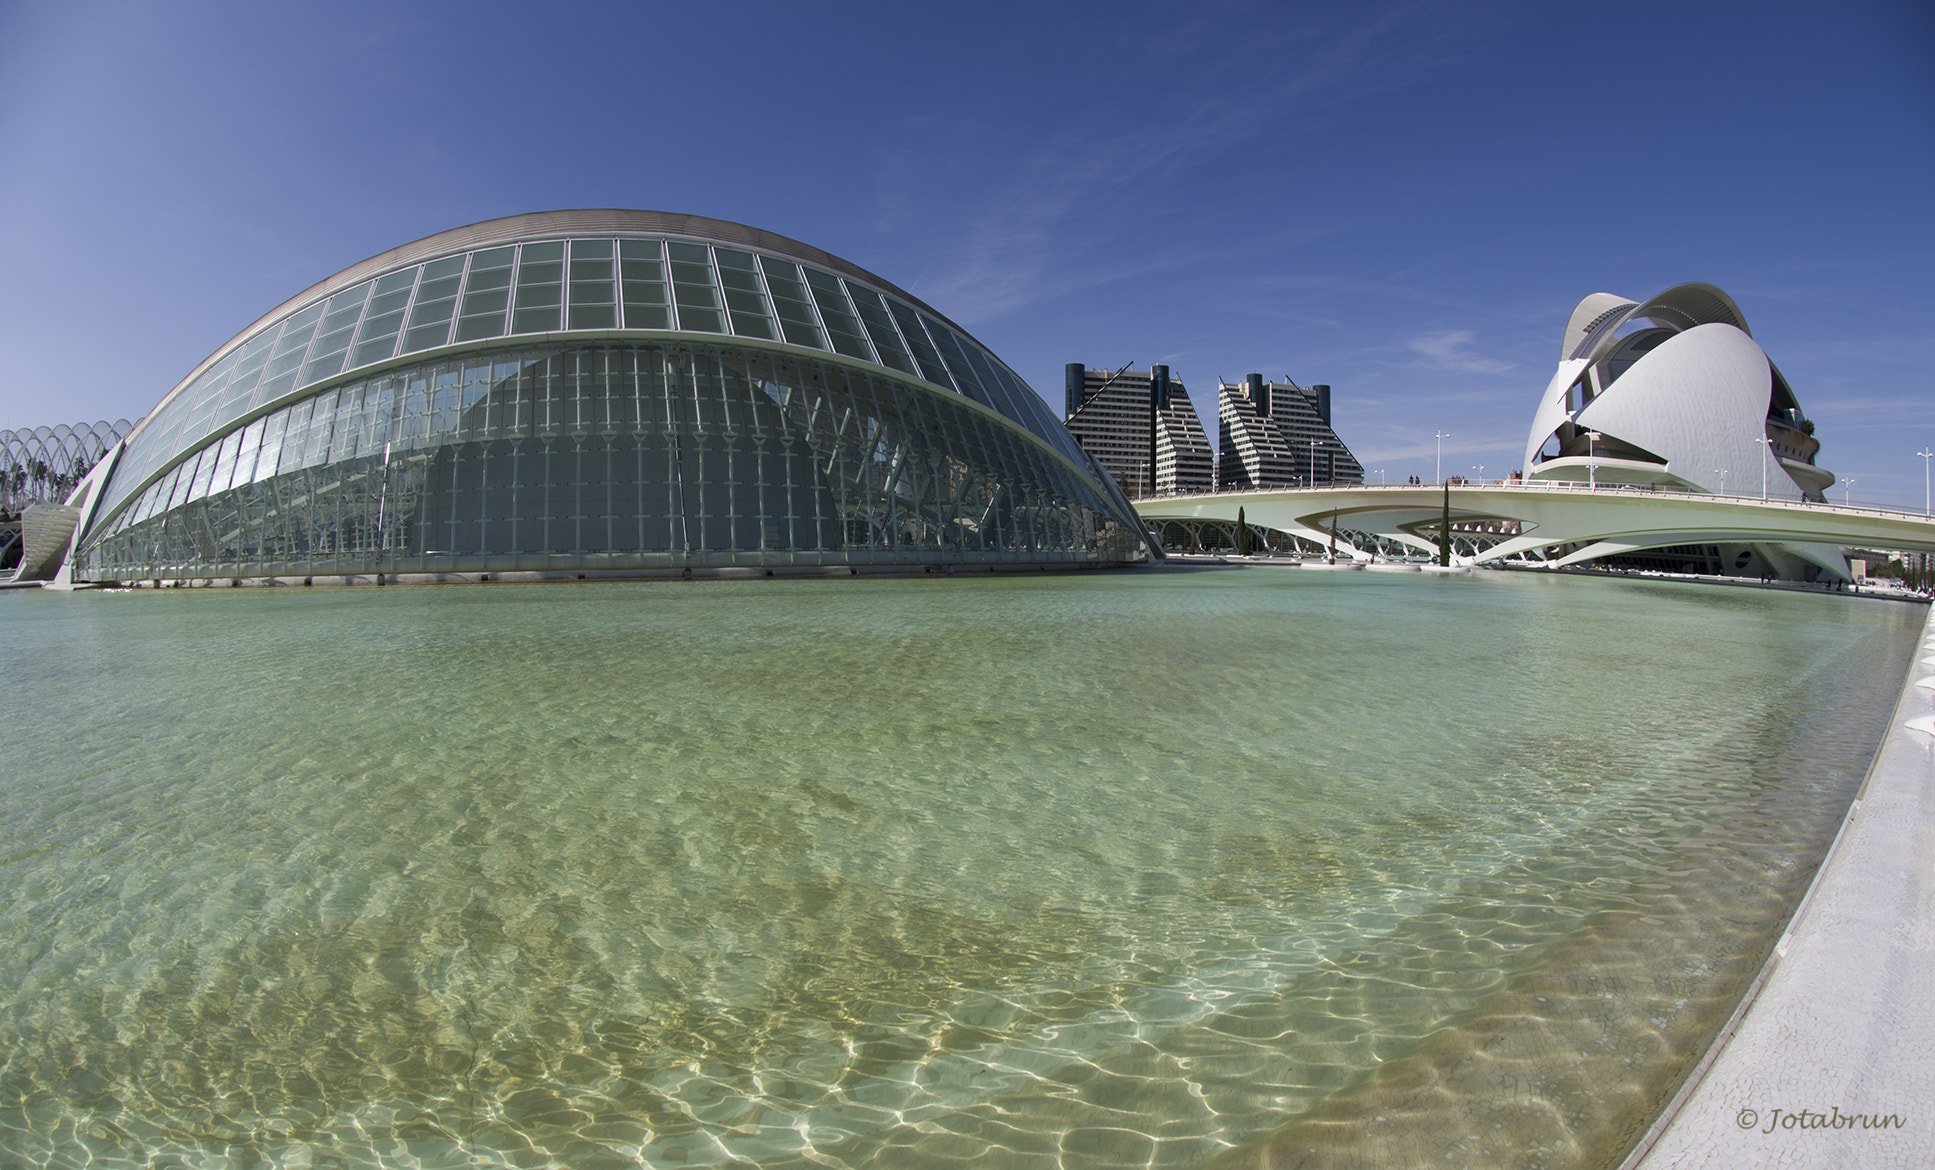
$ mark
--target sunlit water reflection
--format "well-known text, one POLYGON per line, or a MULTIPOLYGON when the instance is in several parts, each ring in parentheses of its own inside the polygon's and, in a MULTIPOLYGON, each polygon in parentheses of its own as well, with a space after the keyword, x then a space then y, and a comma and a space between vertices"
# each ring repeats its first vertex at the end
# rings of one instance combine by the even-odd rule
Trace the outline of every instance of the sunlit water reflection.
POLYGON ((1879 735, 1924 611, 1837 598, 1496 574, 1452 581, 1275 570, 1042 577, 0 596, 12 686, 0 757, 0 1155, 29 1165, 855 1165, 1178 1166, 1290 1147, 1335 1164, 1423 1160, 1471 1130, 1473 1164, 1594 1165, 1624 1149, 1731 1008, 1810 875, 1879 735))

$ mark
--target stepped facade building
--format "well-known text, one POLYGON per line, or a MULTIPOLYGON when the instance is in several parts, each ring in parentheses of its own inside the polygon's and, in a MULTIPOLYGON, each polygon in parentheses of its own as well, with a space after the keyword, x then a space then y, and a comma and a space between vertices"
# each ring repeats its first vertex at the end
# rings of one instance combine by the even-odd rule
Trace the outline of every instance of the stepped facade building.
POLYGON ((1300 386, 1290 381, 1268 382, 1255 372, 1238 384, 1219 383, 1219 486, 1223 491, 1250 488, 1362 485, 1363 467, 1331 427, 1330 387, 1326 385, 1300 386))
POLYGON ((1066 427, 1079 444, 1108 471, 1122 490, 1132 497, 1212 490, 1214 484, 1214 459, 1206 434, 1183 383, 1172 378, 1166 364, 1141 371, 1128 367, 1112 372, 1071 362, 1065 369, 1066 427))

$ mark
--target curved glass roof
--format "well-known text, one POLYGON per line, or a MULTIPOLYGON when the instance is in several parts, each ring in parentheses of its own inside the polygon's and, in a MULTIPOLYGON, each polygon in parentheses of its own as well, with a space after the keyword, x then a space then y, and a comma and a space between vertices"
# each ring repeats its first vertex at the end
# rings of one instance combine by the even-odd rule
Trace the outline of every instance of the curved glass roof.
POLYGON ((487 347, 502 340, 653 333, 742 338, 810 350, 889 370, 975 401, 1031 432, 1109 488, 1037 393, 970 335, 889 282, 809 245, 731 222, 660 212, 611 210, 537 213, 490 221, 444 232, 363 261, 297 295, 227 342, 193 371, 136 428, 89 527, 102 525, 138 490, 187 455, 249 421, 338 379, 433 350, 487 347))
POLYGON ((0 511, 13 511, 30 502, 59 502, 134 426, 125 419, 8 430, 0 430, 0 511))

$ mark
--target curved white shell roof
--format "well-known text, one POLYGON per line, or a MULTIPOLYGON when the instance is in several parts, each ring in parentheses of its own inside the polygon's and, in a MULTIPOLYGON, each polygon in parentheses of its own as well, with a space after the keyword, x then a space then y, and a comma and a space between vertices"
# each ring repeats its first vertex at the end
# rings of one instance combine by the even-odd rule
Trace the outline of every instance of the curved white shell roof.
POLYGON ((1674 286, 1641 304, 1606 293, 1594 293, 1580 302, 1569 321, 1566 334, 1567 347, 1560 357, 1597 361, 1615 344, 1625 325, 1645 318, 1660 326, 1680 330, 1711 323, 1727 324, 1751 336, 1746 320, 1730 296, 1715 286, 1697 281, 1674 286))
MULTIPOLYGON (((1760 477, 1754 472, 1767 457, 1756 439, 1762 436, 1769 398, 1769 373, 1765 355, 1746 333, 1725 324, 1704 324, 1669 338, 1620 377, 1609 391, 1591 400, 1575 417, 1578 424, 1667 457, 1666 471, 1683 481, 1713 490, 1719 487, 1717 469, 1730 468, 1730 487, 1744 491, 1760 477)), ((1802 493, 1786 474, 1776 471, 1769 477, 1769 496, 1798 500, 1802 493)))
POLYGON ((1679 284, 1643 302, 1604 293, 1591 294, 1576 305, 1565 328, 1560 362, 1535 411, 1523 456, 1528 475, 1537 477, 1541 451, 1558 435, 1566 462, 1545 477, 1586 478, 1583 468, 1629 457, 1619 465, 1624 472, 1656 465, 1658 483, 1743 493, 1759 491, 1763 463, 1767 472, 1766 494, 1777 499, 1815 498, 1833 475, 1811 465, 1813 446, 1790 389, 1753 337, 1742 312, 1730 296, 1712 284, 1679 284), (1587 431, 1604 437, 1582 446, 1587 431))

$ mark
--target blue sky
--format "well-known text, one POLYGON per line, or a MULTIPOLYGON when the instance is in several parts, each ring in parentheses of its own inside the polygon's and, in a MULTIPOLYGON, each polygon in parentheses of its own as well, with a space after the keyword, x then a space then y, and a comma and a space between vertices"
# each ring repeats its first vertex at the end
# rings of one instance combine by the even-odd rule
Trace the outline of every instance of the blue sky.
POLYGON ((446 228, 514 212, 570 207, 634 207, 693 212, 752 224, 823 247, 907 288, 974 332, 1059 407, 1062 365, 1170 364, 1214 432, 1215 383, 1254 371, 1334 386, 1336 429, 1375 475, 1432 474, 1435 432, 1443 430, 1446 473, 1515 468, 1571 306, 1595 290, 1643 298, 1686 279, 1730 291, 1819 428, 1821 464, 1854 481, 1853 499, 1921 507, 1925 449, 1935 449, 1935 228, 1935 6, 1918 1, 1684 3, 1663 8, 1550 3, 727 4, 0 3, 0 344, 14 357, 0 386, 0 428, 141 415, 204 356, 275 303, 359 259, 446 228))

